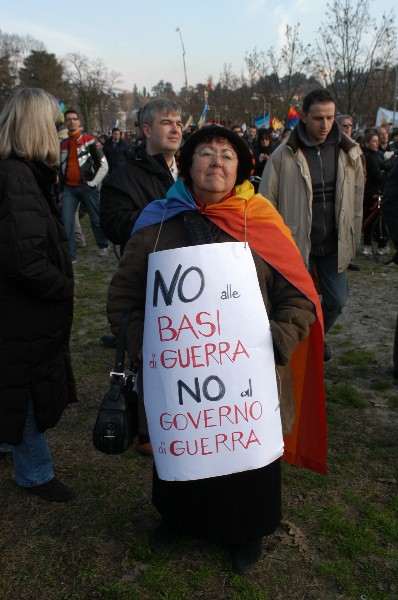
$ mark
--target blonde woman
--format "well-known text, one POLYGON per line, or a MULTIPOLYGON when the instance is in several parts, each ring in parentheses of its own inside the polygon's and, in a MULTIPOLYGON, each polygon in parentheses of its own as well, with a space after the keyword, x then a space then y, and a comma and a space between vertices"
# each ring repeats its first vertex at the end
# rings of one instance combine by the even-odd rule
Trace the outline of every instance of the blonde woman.
POLYGON ((69 352, 69 340, 73 310, 73 274, 66 235, 54 195, 59 159, 59 144, 56 125, 60 112, 57 102, 52 95, 39 88, 20 89, 15 91, 8 100, 0 116, 0 338, 0 444, 11 444, 17 486, 50 502, 67 502, 74 497, 74 491, 54 477, 52 457, 44 432, 57 424, 66 405, 77 400, 69 352))

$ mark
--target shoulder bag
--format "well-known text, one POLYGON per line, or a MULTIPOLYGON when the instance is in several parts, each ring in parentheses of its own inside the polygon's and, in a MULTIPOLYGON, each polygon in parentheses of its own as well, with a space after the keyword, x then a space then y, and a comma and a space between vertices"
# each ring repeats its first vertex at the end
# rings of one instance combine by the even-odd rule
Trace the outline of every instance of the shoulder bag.
POLYGON ((123 315, 120 322, 114 370, 110 372, 110 387, 102 401, 93 431, 93 443, 96 449, 106 454, 118 454, 127 450, 132 443, 137 421, 137 394, 134 388, 137 373, 135 369, 130 367, 125 372, 125 358, 127 326, 131 315, 131 310, 127 310, 123 315))

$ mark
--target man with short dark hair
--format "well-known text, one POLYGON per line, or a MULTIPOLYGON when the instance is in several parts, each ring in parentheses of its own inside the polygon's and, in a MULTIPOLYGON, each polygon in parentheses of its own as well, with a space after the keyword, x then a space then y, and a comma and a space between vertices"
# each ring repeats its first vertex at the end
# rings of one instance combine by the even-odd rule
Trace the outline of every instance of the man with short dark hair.
POLYGON ((232 131, 241 137, 243 137, 243 132, 241 126, 237 125, 233 125, 231 129, 232 131))
POLYGON ((253 150, 256 148, 257 134, 257 128, 256 126, 252 124, 247 129, 245 133, 244 138, 249 147, 253 150))
POLYGON ((108 170, 108 164, 101 150, 97 147, 96 138, 81 131, 81 125, 77 112, 73 109, 68 109, 65 114, 65 122, 68 132, 68 138, 61 141, 61 174, 60 181, 62 193, 61 213, 69 242, 69 246, 72 262, 76 262, 76 244, 74 230, 75 216, 79 203, 84 206, 89 216, 92 229, 98 248, 98 255, 103 257, 108 255, 108 241, 101 230, 99 216, 99 187, 108 170))
MULTIPOLYGON (((326 88, 313 91, 304 98, 302 117, 286 143, 279 146, 271 155, 265 167, 259 191, 275 205, 290 229, 309 271, 317 273, 322 301, 325 334, 329 331, 341 313, 347 299, 349 290, 348 285, 347 267, 354 255, 361 236, 364 175, 360 147, 348 136, 341 132, 335 120, 335 102, 326 88)), ((325 344, 325 360, 330 359, 330 348, 325 344)))
POLYGON ((112 128, 112 135, 108 138, 104 144, 102 149, 107 160, 109 168, 109 173, 112 173, 119 166, 127 161, 128 157, 129 151, 128 147, 126 143, 121 137, 121 130, 117 127, 112 128))

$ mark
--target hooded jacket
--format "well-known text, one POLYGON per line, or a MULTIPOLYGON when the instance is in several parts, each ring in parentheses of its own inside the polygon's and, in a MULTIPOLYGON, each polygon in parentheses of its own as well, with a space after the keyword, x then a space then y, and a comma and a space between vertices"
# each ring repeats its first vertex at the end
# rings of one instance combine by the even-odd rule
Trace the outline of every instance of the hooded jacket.
MULTIPOLYGON (((307 161, 301 148, 298 132, 293 130, 287 143, 279 146, 271 155, 267 162, 258 191, 269 199, 279 212, 291 230, 294 239, 308 268, 311 245, 311 236, 313 213, 312 209, 313 195, 311 176, 307 161)), ((353 257, 360 242, 362 219, 364 182, 364 173, 360 146, 343 133, 336 147, 337 161, 334 210, 338 241, 338 272, 344 271, 353 257)))
POLYGON ((141 145, 131 160, 107 177, 101 189, 100 216, 100 224, 103 232, 112 243, 119 244, 124 247, 131 236, 132 229, 142 209, 153 200, 164 198, 168 189, 175 183, 173 177, 162 154, 150 156, 146 153, 145 145, 141 145))

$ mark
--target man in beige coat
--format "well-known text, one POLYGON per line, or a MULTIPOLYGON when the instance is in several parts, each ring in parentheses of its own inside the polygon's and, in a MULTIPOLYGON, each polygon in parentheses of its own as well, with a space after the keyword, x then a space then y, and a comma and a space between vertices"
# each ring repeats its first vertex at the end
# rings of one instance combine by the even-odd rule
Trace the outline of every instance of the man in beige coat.
MULTIPOLYGON (((335 120, 335 101, 326 89, 318 89, 308 94, 303 100, 303 114, 297 126, 292 132, 287 143, 279 146, 269 158, 258 190, 274 204, 290 228, 305 263, 310 272, 316 272, 322 297, 325 333, 329 331, 341 313, 349 294, 347 268, 356 251, 361 235, 364 176, 360 147, 340 130, 335 120)), ((325 360, 330 360, 330 349, 325 343, 325 360)))

